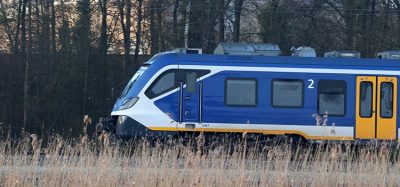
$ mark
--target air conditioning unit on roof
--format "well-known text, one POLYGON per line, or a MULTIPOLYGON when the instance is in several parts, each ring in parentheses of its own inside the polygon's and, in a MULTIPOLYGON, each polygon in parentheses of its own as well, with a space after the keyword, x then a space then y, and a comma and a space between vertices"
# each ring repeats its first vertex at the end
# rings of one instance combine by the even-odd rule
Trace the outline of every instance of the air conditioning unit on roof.
POLYGON ((292 56, 299 57, 316 57, 316 53, 314 49, 310 47, 299 47, 295 48, 292 48, 292 56))
POLYGON ((256 43, 258 44, 252 43, 220 43, 216 48, 214 51, 214 54, 236 55, 249 55, 270 56, 279 56, 281 52, 279 47, 277 44, 261 43, 256 43))
POLYGON ((324 53, 324 57, 333 58, 360 58, 360 52, 356 51, 335 51, 337 50, 329 52, 324 53))
POLYGON ((400 60, 400 51, 383 51, 385 52, 381 52, 377 53, 377 58, 382 59, 393 59, 400 60))
POLYGON ((202 54, 202 49, 198 48, 175 48, 177 49, 173 49, 172 51, 180 54, 202 54))

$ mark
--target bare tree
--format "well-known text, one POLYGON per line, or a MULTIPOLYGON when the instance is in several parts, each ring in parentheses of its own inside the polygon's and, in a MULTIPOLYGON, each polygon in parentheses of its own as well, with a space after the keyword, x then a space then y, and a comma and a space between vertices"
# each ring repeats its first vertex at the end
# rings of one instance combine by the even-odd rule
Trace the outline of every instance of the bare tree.
POLYGON ((219 12, 218 13, 218 41, 220 42, 224 42, 225 30, 225 23, 224 19, 225 15, 225 10, 224 6, 225 0, 218 0, 218 8, 219 12))
POLYGON ((235 19, 233 25, 234 26, 233 39, 234 42, 238 42, 240 37, 240 23, 242 8, 244 0, 235 0, 234 5, 235 6, 234 11, 234 15, 235 19))
POLYGON ((21 40, 21 53, 25 58, 26 52, 26 21, 26 10, 27 0, 23 0, 22 6, 21 9, 21 40))
POLYGON ((50 14, 51 20, 51 47, 50 45, 52 57, 52 60, 53 62, 56 54, 57 49, 56 42, 56 20, 55 5, 54 0, 50 0, 50 6, 51 16, 50 14))
POLYGON ((165 37, 163 35, 164 31, 163 24, 163 20, 162 16, 164 9, 163 4, 163 0, 158 0, 157 2, 158 4, 156 10, 156 17, 157 23, 156 21, 157 27, 157 31, 159 32, 158 37, 159 35, 159 45, 160 51, 164 51, 166 47, 165 46, 165 37))
MULTIPOLYGON (((99 66, 100 66, 101 72, 101 79, 103 83, 101 87, 102 90, 107 90, 106 84, 105 84, 107 80, 107 66, 108 60, 107 53, 108 49, 107 22, 107 14, 108 16, 107 10, 108 0, 100 0, 99 3, 98 1, 101 15, 101 27, 100 40, 99 51, 101 58, 99 66)), ((106 93, 105 91, 99 94, 101 101, 101 107, 105 110, 107 107, 105 105, 107 91, 106 93)))
POLYGON ((131 30, 130 31, 131 27, 131 0, 117 0, 118 7, 120 19, 120 24, 122 29, 124 41, 124 49, 125 59, 125 63, 130 65, 130 56, 131 40, 130 36, 131 30))
POLYGON ((100 46, 100 53, 102 56, 106 56, 107 54, 107 47, 108 49, 107 42, 107 6, 108 0, 102 0, 98 1, 101 14, 101 26, 100 43, 99 48, 100 46))
POLYGON ((15 50, 14 44, 13 40, 14 42, 13 36, 12 38, 13 30, 11 24, 11 20, 9 19, 6 11, 10 9, 4 4, 3 0, 0 0, 0 13, 2 17, 2 21, 3 20, 1 24, 2 24, 4 28, 7 35, 7 36, 9 43, 9 47, 11 50, 15 50))
POLYGON ((142 13, 142 0, 137 0, 137 17, 136 36, 135 53, 134 58, 135 68, 135 72, 139 66, 138 58, 139 56, 139 48, 141 44, 141 35, 142 13))
POLYGON ((77 23, 77 32, 76 32, 78 39, 78 54, 79 58, 83 63, 83 71, 82 73, 84 77, 83 78, 82 101, 81 111, 82 115, 86 114, 87 110, 87 105, 88 83, 88 67, 90 51, 90 27, 91 23, 90 14, 91 16, 90 0, 81 0, 79 1, 78 2, 78 11, 79 15, 77 23))
POLYGON ((26 130, 26 126, 28 121, 28 114, 29 100, 28 96, 29 82, 29 75, 30 77, 29 70, 29 64, 31 59, 32 49, 32 7, 32 3, 33 2, 29 1, 28 6, 28 13, 29 17, 28 18, 28 33, 29 31, 28 39, 29 43, 28 44, 28 51, 27 56, 25 60, 25 64, 24 83, 24 112, 23 129, 26 130))
POLYGON ((22 11, 23 1, 25 0, 19 0, 18 6, 17 21, 16 28, 16 32, 14 42, 15 42, 13 51, 15 54, 18 53, 19 43, 20 28, 22 11))
POLYGON ((70 38, 69 25, 66 14, 67 14, 65 7, 64 0, 60 0, 60 4, 61 20, 61 24, 59 32, 60 48, 60 54, 64 56, 63 57, 66 61, 66 57, 70 56, 68 55, 70 51, 69 49, 70 47, 70 38))
POLYGON ((173 40, 172 44, 174 48, 180 47, 178 45, 178 12, 179 4, 179 0, 175 0, 175 2, 173 12, 173 40))
POLYGON ((150 1, 149 5, 150 19, 150 23, 149 27, 150 31, 150 44, 151 48, 150 51, 151 55, 153 55, 159 52, 159 48, 158 43, 159 35, 158 37, 159 32, 157 32, 157 28, 155 19, 156 6, 156 2, 154 1, 150 1))
POLYGON ((393 0, 394 4, 395 3, 397 11, 397 26, 396 30, 397 28, 397 46, 396 46, 399 50, 400 48, 400 32, 399 33, 398 31, 400 31, 400 4, 400 0, 393 0))

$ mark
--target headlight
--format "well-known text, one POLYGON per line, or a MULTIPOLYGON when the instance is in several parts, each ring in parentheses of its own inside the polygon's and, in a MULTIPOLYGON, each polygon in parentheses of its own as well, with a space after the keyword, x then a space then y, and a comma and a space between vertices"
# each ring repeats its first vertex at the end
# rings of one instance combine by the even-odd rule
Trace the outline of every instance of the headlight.
POLYGON ((130 108, 137 102, 139 98, 137 97, 130 97, 132 98, 128 98, 126 99, 122 102, 120 107, 119 110, 129 109, 130 108))

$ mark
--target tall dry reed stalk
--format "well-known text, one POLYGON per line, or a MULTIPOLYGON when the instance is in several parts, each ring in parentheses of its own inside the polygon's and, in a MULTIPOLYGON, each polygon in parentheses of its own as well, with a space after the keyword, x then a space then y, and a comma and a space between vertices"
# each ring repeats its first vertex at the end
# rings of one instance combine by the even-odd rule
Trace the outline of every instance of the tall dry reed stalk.
MULTIPOLYGON (((398 151, 398 147, 389 144, 377 145, 373 142, 369 145, 360 147, 343 144, 330 143, 323 145, 294 146, 289 143, 282 143, 266 145, 251 144, 245 141, 235 145, 215 144, 210 150, 203 144, 196 147, 188 146, 178 142, 156 142, 155 145, 145 141, 115 143, 106 147, 88 143, 82 144, 76 144, 71 140, 63 140, 55 137, 40 153, 36 152, 30 154, 31 146, 29 141, 23 139, 16 144, 9 140, 0 142, 0 186, 146 186, 290 186, 398 186, 400 182, 400 165, 398 151)), ((204 142, 203 137, 199 137, 194 141, 204 142)))

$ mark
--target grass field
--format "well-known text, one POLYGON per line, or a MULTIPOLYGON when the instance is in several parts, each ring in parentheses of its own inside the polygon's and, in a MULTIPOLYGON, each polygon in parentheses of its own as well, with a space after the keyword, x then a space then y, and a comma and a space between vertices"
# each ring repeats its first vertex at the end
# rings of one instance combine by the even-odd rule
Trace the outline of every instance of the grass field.
POLYGON ((383 144, 379 146, 373 143, 360 148, 344 144, 306 145, 299 148, 286 143, 255 146, 245 142, 239 143, 232 146, 221 144, 213 144, 206 150, 200 145, 196 147, 184 145, 180 143, 167 143, 151 145, 145 141, 129 142, 106 146, 102 146, 94 144, 79 145, 72 141, 50 141, 45 148, 39 148, 32 152, 32 146, 28 138, 17 143, 8 140, 0 142, 0 186, 144 186, 306 186, 398 186, 400 182, 400 164, 397 145, 383 144))

